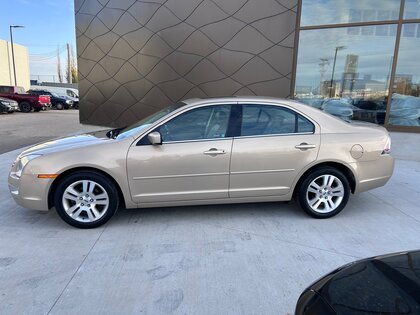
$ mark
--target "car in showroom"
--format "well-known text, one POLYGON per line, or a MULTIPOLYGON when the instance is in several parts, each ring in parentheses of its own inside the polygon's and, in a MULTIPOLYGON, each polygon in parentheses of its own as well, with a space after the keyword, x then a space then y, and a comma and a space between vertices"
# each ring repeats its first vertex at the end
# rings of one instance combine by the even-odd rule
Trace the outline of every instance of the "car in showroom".
POLYGON ((378 314, 404 314, 411 315, 420 314, 420 250, 378 256, 350 263, 335 270, 315 282, 302 293, 297 302, 295 315, 311 315, 378 314))
POLYGON ((89 228, 99 226, 109 220, 120 206, 130 208, 234 203, 287 201, 294 198, 307 213, 316 218, 327 218, 338 214, 345 206, 351 193, 357 193, 385 185, 393 173, 394 160, 390 153, 391 140, 386 129, 375 124, 346 122, 315 108, 294 101, 265 97, 227 97, 207 99, 192 99, 174 104, 128 127, 94 132, 48 141, 28 148, 18 156, 11 169, 8 182, 11 193, 17 203, 24 207, 39 210, 47 210, 54 207, 63 220, 76 227, 89 228))
POLYGON ((18 103, 16 101, 9 99, 1 97, 0 98, 0 113, 13 113, 19 109, 18 103))

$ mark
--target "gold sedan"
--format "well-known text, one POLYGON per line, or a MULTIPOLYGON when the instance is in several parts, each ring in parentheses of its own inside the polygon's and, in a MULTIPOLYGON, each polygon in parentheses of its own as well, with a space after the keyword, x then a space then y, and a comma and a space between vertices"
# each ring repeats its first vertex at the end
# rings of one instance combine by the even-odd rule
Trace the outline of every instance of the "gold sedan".
POLYGON ((233 203, 285 201, 294 198, 307 213, 316 218, 326 218, 334 216, 344 208, 351 193, 357 193, 385 185, 393 173, 394 160, 390 155, 390 137, 385 129, 377 125, 343 121, 312 107, 294 101, 263 97, 230 97, 209 99, 193 99, 175 104, 140 121, 130 127, 95 132, 46 142, 34 146, 21 153, 13 164, 9 177, 10 192, 17 203, 27 208, 46 211, 54 206, 63 220, 76 227, 89 228, 100 226, 109 220, 120 206, 132 208, 233 203))

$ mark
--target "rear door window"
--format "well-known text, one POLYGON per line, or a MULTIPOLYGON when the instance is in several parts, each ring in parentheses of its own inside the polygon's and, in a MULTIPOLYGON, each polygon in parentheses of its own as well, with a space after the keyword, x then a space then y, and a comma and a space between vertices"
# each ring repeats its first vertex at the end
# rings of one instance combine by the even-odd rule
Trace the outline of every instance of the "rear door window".
POLYGON ((314 125, 306 118, 290 109, 279 106, 271 105, 255 105, 243 105, 242 114, 241 136, 275 135, 280 134, 307 133, 314 133, 314 125))

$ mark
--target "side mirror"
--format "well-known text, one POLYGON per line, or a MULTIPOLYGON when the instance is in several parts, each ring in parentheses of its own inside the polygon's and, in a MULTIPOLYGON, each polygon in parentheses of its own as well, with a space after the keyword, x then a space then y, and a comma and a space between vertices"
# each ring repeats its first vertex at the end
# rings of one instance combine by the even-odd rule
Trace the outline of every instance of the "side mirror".
POLYGON ((159 132, 155 131, 147 135, 148 139, 152 145, 160 145, 162 144, 162 140, 161 135, 159 132))

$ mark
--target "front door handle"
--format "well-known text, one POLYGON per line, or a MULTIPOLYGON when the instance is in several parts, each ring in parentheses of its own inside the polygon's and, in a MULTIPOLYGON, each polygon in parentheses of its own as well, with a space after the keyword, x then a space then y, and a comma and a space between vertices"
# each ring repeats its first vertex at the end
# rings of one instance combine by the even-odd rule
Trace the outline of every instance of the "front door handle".
POLYGON ((295 146, 296 149, 303 150, 313 149, 316 148, 316 145, 312 144, 310 144, 303 142, 304 143, 300 143, 300 144, 295 146))
POLYGON ((206 155, 214 156, 224 154, 226 154, 225 150, 221 150, 216 148, 212 148, 208 150, 203 152, 206 155))

